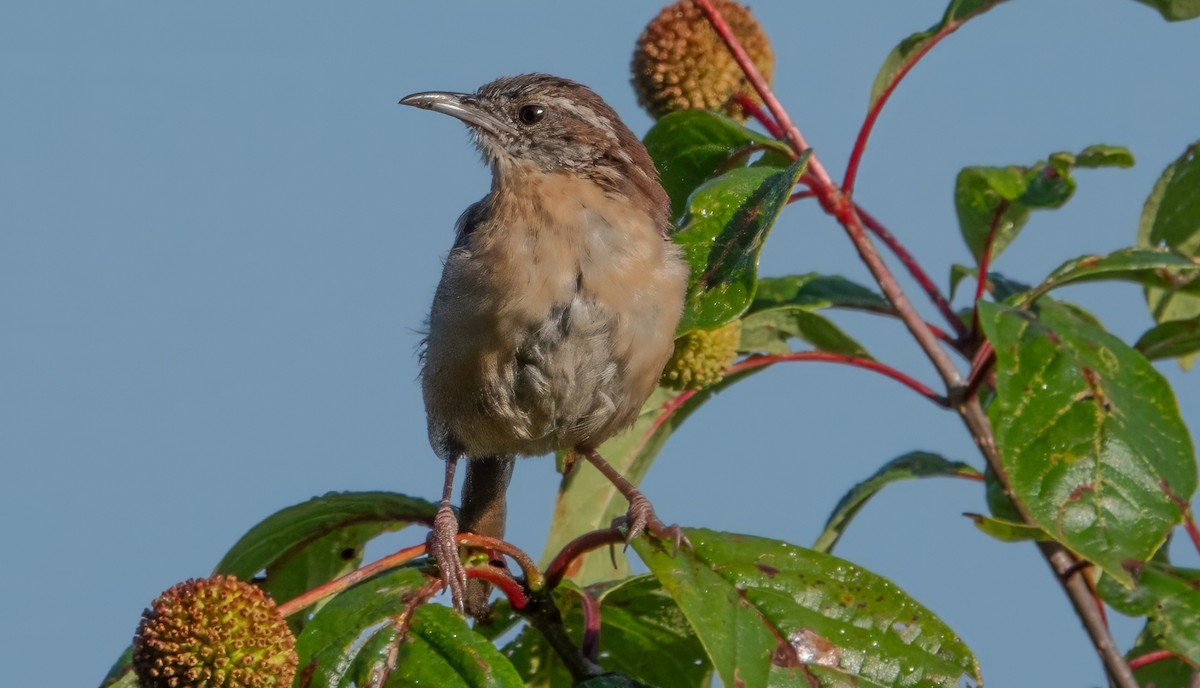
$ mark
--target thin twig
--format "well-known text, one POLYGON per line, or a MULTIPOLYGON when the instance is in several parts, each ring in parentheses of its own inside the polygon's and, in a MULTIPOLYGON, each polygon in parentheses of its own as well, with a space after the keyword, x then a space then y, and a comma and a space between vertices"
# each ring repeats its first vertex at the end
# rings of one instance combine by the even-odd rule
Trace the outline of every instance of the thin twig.
POLYGON ((598 658, 601 628, 601 608, 598 600, 586 588, 581 591, 581 605, 584 621, 583 635, 581 645, 581 652, 589 661, 598 662, 598 658))
POLYGON ((777 122, 774 121, 767 112, 762 109, 755 101, 746 94, 742 92, 738 92, 735 96, 735 100, 745 113, 758 122, 773 137, 779 139, 783 137, 784 133, 777 122))
POLYGON ((370 564, 361 567, 347 574, 308 591, 278 606, 281 615, 287 617, 321 600, 339 593, 350 587, 379 573, 402 565, 425 554, 426 545, 422 544, 406 548, 370 564))
POLYGON ((841 189, 848 196, 852 195, 858 171, 868 140, 880 113, 895 89, 916 63, 946 36, 955 31, 962 24, 962 21, 948 23, 922 46, 907 57, 904 63, 869 109, 857 137, 848 162, 846 172, 841 189))
POLYGON ((529 597, 526 589, 521 583, 501 568, 493 566, 475 566, 465 568, 467 577, 484 580, 496 587, 506 596, 514 610, 521 611, 527 606, 529 597))
POLYGON ((1168 650, 1157 650, 1134 658, 1129 660, 1129 664, 1132 669, 1136 670, 1148 665, 1161 661, 1178 657, 1175 653, 1168 650))
POLYGON ((522 569, 531 588, 540 588, 543 584, 542 573, 530 556, 516 546, 501 539, 469 533, 459 533, 455 539, 459 543, 476 547, 496 550, 513 558, 522 569))
POLYGON ((867 369, 884 375, 903 384, 927 399, 944 408, 948 408, 948 402, 946 398, 903 372, 872 359, 818 351, 806 351, 783 354, 759 355, 751 356, 730 366, 726 371, 726 376, 752 369, 787 361, 819 361, 837 363, 867 369))
POLYGON ((1001 200, 993 213, 989 226, 988 232, 983 250, 978 262, 977 282, 974 296, 971 325, 971 339, 977 338, 979 330, 979 320, 978 303, 986 292, 991 260, 1000 222, 1009 206, 1008 200, 1001 200))
POLYGON ((578 558, 593 550, 606 546, 610 546, 624 542, 625 536, 619 528, 607 528, 588 532, 568 542, 556 555, 546 569, 543 588, 549 590, 556 588, 578 558))

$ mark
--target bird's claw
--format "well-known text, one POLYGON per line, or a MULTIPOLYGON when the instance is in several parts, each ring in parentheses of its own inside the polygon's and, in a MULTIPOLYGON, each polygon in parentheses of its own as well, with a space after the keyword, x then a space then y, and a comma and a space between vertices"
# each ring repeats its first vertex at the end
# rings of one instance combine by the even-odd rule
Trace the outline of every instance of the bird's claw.
POLYGON ((650 501, 639 491, 634 494, 630 501, 629 509, 625 515, 614 520, 614 527, 624 526, 628 529, 625 540, 627 547, 639 536, 644 532, 649 534, 658 539, 673 542, 674 546, 672 556, 678 553, 681 546, 691 547, 691 543, 677 524, 668 525, 659 519, 650 501))
POLYGON ((463 601, 467 584, 466 570, 461 560, 456 537, 458 533, 458 521, 450 505, 444 502, 436 513, 433 525, 427 539, 427 547, 429 555, 437 564, 444 587, 450 592, 452 605, 459 614, 464 614, 464 605, 463 601))

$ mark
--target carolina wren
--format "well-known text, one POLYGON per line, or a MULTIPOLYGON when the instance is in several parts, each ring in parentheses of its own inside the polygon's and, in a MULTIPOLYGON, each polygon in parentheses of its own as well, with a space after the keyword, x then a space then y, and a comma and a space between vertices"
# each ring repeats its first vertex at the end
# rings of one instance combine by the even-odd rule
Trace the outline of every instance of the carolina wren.
POLYGON ((540 73, 493 80, 475 93, 425 92, 405 96, 400 103, 447 114, 466 123, 492 173, 491 191, 462 214, 433 300, 423 352, 422 384, 431 446, 446 463, 443 497, 430 537, 430 550, 457 610, 486 617, 488 586, 480 580, 468 581, 454 538, 459 531, 499 537, 504 533, 505 497, 515 458, 571 449, 600 468, 630 501, 629 538, 646 530, 659 537, 681 539, 679 529, 663 525, 644 496, 612 469, 594 449, 633 422, 669 360, 684 300, 688 270, 670 236, 669 201, 645 147, 598 95, 579 83, 540 73), (459 523, 450 504, 456 462, 468 460, 459 523))

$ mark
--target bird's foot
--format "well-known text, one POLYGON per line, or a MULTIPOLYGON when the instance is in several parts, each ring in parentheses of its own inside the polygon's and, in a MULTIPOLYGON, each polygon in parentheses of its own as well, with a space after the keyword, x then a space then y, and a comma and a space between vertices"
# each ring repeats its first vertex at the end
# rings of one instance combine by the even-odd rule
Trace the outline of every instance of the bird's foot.
POLYGON ((668 525, 659 519, 651 503, 640 490, 635 489, 630 497, 630 503, 629 508, 625 516, 615 519, 614 526, 624 526, 628 528, 626 539, 627 546, 640 535, 645 532, 661 540, 673 542, 674 546, 673 554, 678 552, 681 546, 692 547, 690 543, 680 527, 676 524, 668 525))
POLYGON ((452 605, 459 614, 464 614, 464 597, 467 586, 467 577, 465 568, 461 560, 456 538, 458 533, 458 522, 450 503, 443 501, 435 516, 433 526, 427 538, 427 550, 431 558, 437 563, 444 588, 450 592, 452 605))

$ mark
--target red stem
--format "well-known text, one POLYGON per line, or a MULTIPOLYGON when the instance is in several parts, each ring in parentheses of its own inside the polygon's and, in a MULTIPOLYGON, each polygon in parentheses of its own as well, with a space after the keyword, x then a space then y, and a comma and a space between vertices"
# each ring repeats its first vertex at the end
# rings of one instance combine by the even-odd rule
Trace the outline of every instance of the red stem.
POLYGON ((624 541, 624 535, 618 528, 609 528, 588 532, 568 542, 556 555, 546 569, 543 589, 552 590, 557 587, 573 564, 578 558, 591 551, 607 545, 611 546, 624 541))
POLYGON ((381 572, 398 567, 424 554, 426 546, 422 544, 400 550, 373 563, 361 567, 341 577, 306 592, 278 606, 278 610, 283 617, 289 616, 321 600, 343 591, 348 588, 381 572))
POLYGON ((735 100, 742 109, 748 115, 760 123, 768 133, 775 138, 782 139, 784 134, 778 123, 752 99, 746 93, 738 92, 735 96, 735 100))
POLYGON ((1190 507, 1185 504, 1184 514, 1185 522, 1185 529, 1189 536, 1197 552, 1200 552, 1200 530, 1197 529, 1197 525, 1190 507))
POLYGON ((856 203, 855 208, 865 226, 885 244, 902 263, 914 280, 918 283, 954 330, 960 339, 967 335, 966 327, 955 313, 949 301, 917 261, 886 227, 856 203))
MULTIPOLYGON (((786 111, 780 103, 767 82, 735 36, 731 28, 710 0, 694 0, 704 14, 768 109, 782 131, 782 139, 789 144, 797 156, 810 147, 786 111)), ((825 186, 832 187, 834 183, 815 155, 808 162, 808 170, 825 186)))
POLYGON ((496 550, 509 556, 521 567, 530 586, 535 589, 539 589, 544 583, 542 573, 530 556, 515 546, 501 539, 469 533, 459 533, 456 538, 456 542, 485 549, 496 550))
POLYGON ((861 161, 877 118, 897 86, 918 61, 946 36, 955 31, 963 22, 949 22, 936 34, 916 51, 909 56, 876 101, 872 104, 861 126, 849 159, 845 176, 841 188, 843 193, 852 196, 861 161))
POLYGON ((809 190, 804 190, 793 193, 787 200, 788 204, 801 200, 816 197, 816 192, 809 190))
POLYGON ((588 590, 584 589, 580 593, 582 611, 584 619, 584 626, 581 647, 581 652, 585 658, 593 662, 598 662, 598 658, 601 628, 601 610, 599 602, 592 596, 588 590))
POLYGON ((1129 664, 1130 668, 1135 670, 1156 662, 1173 658, 1178 655, 1168 650, 1157 650, 1129 660, 1129 664))
POLYGON ((475 578, 484 580, 493 585, 503 593, 509 601, 514 609, 520 611, 528 604, 529 598, 523 585, 506 572, 499 568, 491 566, 482 566, 480 567, 469 567, 465 569, 468 578, 475 578))
MULTIPOLYGON (((979 260, 976 289, 973 304, 977 304, 986 292, 987 288, 988 275, 993 248, 1000 221, 1009 206, 1008 200, 1001 200, 993 213, 983 251, 979 260)), ((977 335, 979 326, 977 305, 973 305, 971 333, 972 337, 977 335)))
POLYGON ((995 354, 991 343, 985 341, 977 352, 973 360, 968 382, 963 392, 962 399, 969 399, 977 393, 979 388, 991 373, 995 362, 995 354))
POLYGON ((726 372, 727 376, 736 373, 785 361, 820 361, 836 363, 872 370, 899 382, 938 405, 944 407, 948 407, 948 400, 918 381, 904 373, 887 365, 871 359, 832 353, 811 351, 785 354, 765 355, 752 356, 730 366, 726 372))

